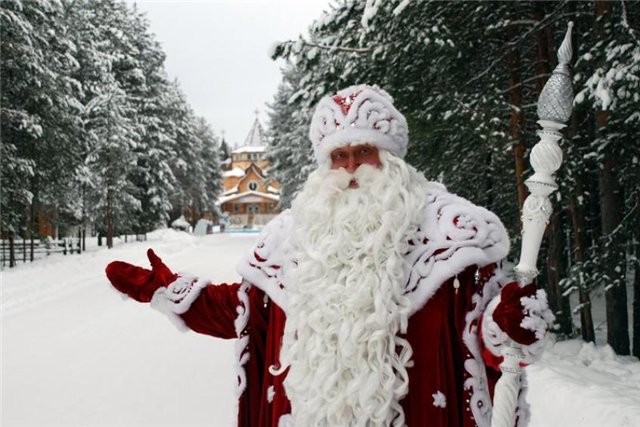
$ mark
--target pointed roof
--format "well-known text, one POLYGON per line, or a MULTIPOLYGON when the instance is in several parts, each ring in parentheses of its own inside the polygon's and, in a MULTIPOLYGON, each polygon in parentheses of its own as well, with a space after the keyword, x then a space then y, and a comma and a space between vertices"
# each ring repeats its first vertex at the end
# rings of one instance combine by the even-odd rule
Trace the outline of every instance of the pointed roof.
POLYGON ((242 146, 260 147, 265 145, 264 140, 264 132, 262 127, 259 121, 257 115, 253 124, 242 146))

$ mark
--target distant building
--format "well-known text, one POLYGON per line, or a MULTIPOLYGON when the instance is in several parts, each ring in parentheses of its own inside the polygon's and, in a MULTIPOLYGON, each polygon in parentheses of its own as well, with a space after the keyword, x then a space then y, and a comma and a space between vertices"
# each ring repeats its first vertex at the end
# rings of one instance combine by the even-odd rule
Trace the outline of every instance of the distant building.
POLYGON ((243 144, 231 151, 230 158, 222 162, 223 172, 223 187, 224 191, 217 203, 224 215, 228 215, 230 225, 243 226, 264 225, 279 213, 278 206, 279 200, 280 184, 268 175, 270 164, 266 157, 266 144, 264 139, 263 130, 257 117, 243 144))

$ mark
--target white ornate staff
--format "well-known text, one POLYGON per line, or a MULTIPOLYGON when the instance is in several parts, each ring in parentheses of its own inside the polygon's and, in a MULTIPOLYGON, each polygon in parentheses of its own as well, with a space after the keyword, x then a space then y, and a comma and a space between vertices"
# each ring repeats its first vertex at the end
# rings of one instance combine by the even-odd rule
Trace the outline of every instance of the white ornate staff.
MULTIPOLYGON (((560 131, 571 116, 573 100, 573 93, 569 65, 572 56, 571 37, 573 23, 570 22, 564 39, 558 53, 558 64, 542 90, 538 102, 537 111, 539 118, 538 123, 542 128, 538 133, 540 140, 531 151, 530 161, 535 173, 525 181, 530 193, 524 202, 522 217, 523 228, 520 261, 514 269, 521 287, 528 284, 539 274, 536 265, 543 234, 552 212, 552 207, 549 197, 558 187, 553 176, 562 163, 562 152, 557 142, 563 137, 560 131)), ((516 419, 516 409, 522 371, 520 363, 525 357, 518 343, 511 341, 503 346, 502 353, 504 360, 500 366, 502 374, 495 388, 491 427, 513 427, 516 419)))

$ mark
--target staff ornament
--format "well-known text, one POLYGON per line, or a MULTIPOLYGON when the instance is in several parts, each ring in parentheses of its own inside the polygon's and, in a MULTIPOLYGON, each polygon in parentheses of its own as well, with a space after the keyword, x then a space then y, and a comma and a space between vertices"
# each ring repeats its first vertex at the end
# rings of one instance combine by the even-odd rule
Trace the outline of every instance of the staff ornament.
MULTIPOLYGON (((559 188, 553 176, 562 163, 562 151, 557 142, 562 138, 561 131, 571 116, 573 101, 573 91, 569 65, 572 55, 571 37, 573 22, 570 22, 563 41, 557 53, 558 64, 542 90, 537 104, 538 124, 543 128, 537 132, 540 139, 530 152, 530 163, 535 173, 525 181, 530 193, 524 202, 522 216, 522 235, 521 252, 519 262, 514 269, 520 286, 529 285, 538 274, 536 266, 542 238, 552 212, 550 195, 559 188)), ((491 427, 513 427, 516 421, 516 411, 520 389, 524 354, 519 344, 509 341, 502 349, 503 361, 500 367, 502 374, 495 388, 491 427)))

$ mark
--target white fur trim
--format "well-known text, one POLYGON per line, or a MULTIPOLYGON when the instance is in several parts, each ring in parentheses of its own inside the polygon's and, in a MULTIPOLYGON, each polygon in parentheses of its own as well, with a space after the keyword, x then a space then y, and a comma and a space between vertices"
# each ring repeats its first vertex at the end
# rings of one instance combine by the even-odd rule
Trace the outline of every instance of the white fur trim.
POLYGON ((278 427, 293 427, 293 418, 291 414, 284 414, 279 417, 278 423, 278 427))
POLYGON ((406 154, 408 137, 408 126, 405 118, 393 105, 393 99, 388 93, 377 86, 359 85, 349 87, 340 91, 334 96, 327 96, 319 101, 311 121, 309 135, 312 142, 315 156, 320 165, 330 164, 330 153, 336 148, 354 143, 367 142, 389 152, 402 159, 406 154), (345 113, 335 97, 343 98, 349 110, 345 113))
POLYGON ((211 283, 210 281, 192 276, 179 274, 176 280, 166 287, 162 287, 157 289, 152 298, 150 303, 151 307, 167 315, 171 321, 179 330, 184 331, 189 329, 179 315, 188 311, 191 305, 199 295, 202 289, 211 283))
POLYGON ((412 240, 413 245, 406 257, 407 294, 412 304, 412 314, 423 307, 445 281, 471 265, 483 266, 500 261, 509 253, 509 239, 504 227, 496 215, 486 209, 476 206, 464 199, 440 189, 433 187, 428 190, 426 211, 418 232, 412 240))
POLYGON ((281 308, 286 311, 287 297, 285 290, 285 272, 291 268, 295 263, 289 238, 293 232, 293 221, 288 209, 268 223, 259 236, 256 244, 241 260, 237 267, 238 273, 246 280, 262 290, 281 308))
POLYGON ((162 287, 156 290, 150 302, 151 307, 166 315, 174 326, 180 331, 185 332, 189 330, 185 323, 180 316, 171 310, 171 303, 166 294, 166 288, 162 287))
POLYGON ((274 386, 272 385, 267 388, 267 397, 266 395, 267 401, 268 403, 272 403, 275 393, 274 386))
POLYGON ((248 349, 249 340, 249 336, 245 331, 248 324, 250 313, 250 308, 248 291, 251 287, 248 282, 244 281, 238 289, 238 298, 240 303, 236 309, 238 315, 234 322, 235 330, 238 338, 235 344, 235 353, 236 357, 234 363, 234 371, 236 372, 238 381, 235 393, 238 399, 246 388, 247 377, 244 367, 250 356, 248 349))
POLYGON ((334 150, 341 147, 367 143, 380 149, 385 150, 398 157, 403 158, 406 153, 406 146, 404 151, 400 150, 397 143, 390 136, 382 134, 374 130, 354 128, 346 128, 338 132, 327 136, 321 144, 314 145, 314 153, 320 165, 325 165, 331 163, 330 153, 334 150))
POLYGON ((505 277, 500 268, 496 268, 492 277, 485 283, 478 283, 479 291, 472 296, 473 309, 465 315, 465 327, 463 331, 462 338, 468 352, 465 359, 464 366, 466 372, 469 376, 464 380, 464 388, 470 395, 468 404, 478 427, 489 427, 491 423, 492 402, 489 392, 486 370, 480 347, 478 333, 478 321, 483 312, 486 312, 489 301, 498 294, 505 277))
POLYGON ((501 330, 501 329, 493 319, 493 313, 498 304, 501 302, 501 296, 498 294, 489 304, 482 318, 482 339, 485 347, 495 356, 502 357, 501 348, 509 339, 506 333, 501 330))

